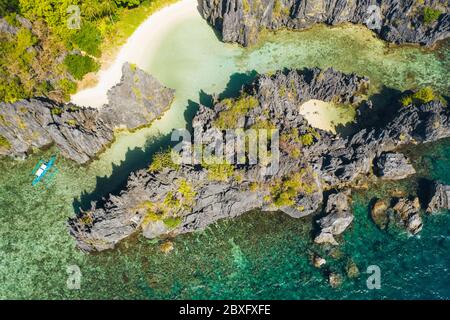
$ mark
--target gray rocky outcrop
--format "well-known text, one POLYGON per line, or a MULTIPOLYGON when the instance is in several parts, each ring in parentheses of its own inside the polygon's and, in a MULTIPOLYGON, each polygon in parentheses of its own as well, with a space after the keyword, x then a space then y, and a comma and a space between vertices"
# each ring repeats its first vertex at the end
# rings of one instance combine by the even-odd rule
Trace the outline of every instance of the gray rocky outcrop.
MULTIPOLYGON (((338 194, 330 196, 327 214, 320 223, 322 239, 318 242, 335 243, 334 235, 339 234, 350 224, 353 217, 339 190, 347 190, 359 179, 371 175, 373 160, 406 144, 431 142, 450 136, 449 109, 439 101, 433 101, 419 106, 413 105, 399 110, 391 121, 381 128, 363 129, 348 137, 343 137, 311 127, 299 111, 301 104, 312 99, 350 104, 360 102, 369 85, 368 79, 353 74, 347 75, 331 69, 324 70, 316 69, 299 71, 294 70, 258 76, 253 83, 244 87, 239 98, 217 101, 212 109, 201 106, 193 120, 193 130, 208 138, 218 135, 222 137, 225 133, 217 128, 224 124, 228 128, 240 128, 244 129, 274 127, 279 130, 279 168, 269 175, 260 175, 265 167, 262 162, 253 165, 247 164, 232 166, 232 171, 219 180, 212 178, 210 166, 200 164, 185 164, 152 172, 141 170, 132 174, 125 189, 119 195, 111 195, 100 208, 94 208, 88 213, 93 219, 85 219, 86 214, 69 221, 70 231, 82 249, 88 251, 112 248, 118 241, 141 230, 146 237, 170 236, 203 228, 220 219, 234 217, 254 209, 280 210, 296 218, 301 217, 320 211, 324 190, 336 189, 338 194), (186 182, 193 193, 186 198, 186 182), (108 223, 114 224, 113 233, 109 228, 108 223)), ((421 228, 416 214, 398 206, 398 210, 403 217, 408 217, 407 225, 412 234, 421 228)), ((216 168, 219 172, 223 175, 226 168, 216 168)))
POLYGON ((19 15, 15 16, 16 25, 13 25, 8 22, 6 18, 0 17, 0 34, 6 35, 9 36, 15 36, 21 27, 31 30, 32 28, 32 23, 27 19, 19 15))
POLYGON ((33 151, 33 148, 39 149, 55 143, 62 155, 79 163, 84 163, 93 157, 113 140, 113 132, 104 122, 101 118, 98 110, 90 108, 81 108, 71 105, 61 105, 46 99, 31 99, 12 103, 0 103, 0 134, 7 142, 0 149, 0 154, 23 157, 33 151))
POLYGON ((330 195, 328 199, 326 209, 325 208, 326 215, 317 222, 321 232, 315 237, 314 241, 319 244, 328 243, 334 245, 339 245, 335 239, 334 236, 342 234, 346 230, 353 220, 354 217, 351 211, 349 195, 349 192, 341 192, 339 193, 330 195))
POLYGON ((174 96, 174 90, 164 87, 153 77, 144 71, 129 63, 125 63, 122 68, 122 77, 120 83, 115 86, 108 91, 108 104, 101 109, 102 118, 114 127, 125 127, 128 129, 134 129, 146 125, 161 116, 171 103, 174 96))
POLYGON ((371 210, 371 217, 375 224, 381 229, 386 229, 390 225, 394 224, 403 228, 411 235, 416 235, 422 230, 423 222, 420 214, 421 210, 421 206, 418 197, 413 197, 409 198, 397 198, 392 200, 390 205, 384 200, 380 199, 375 202, 371 210))
POLYGON ((371 0, 199 0, 199 8, 203 17, 222 34, 222 39, 226 42, 236 42, 246 46, 256 43, 261 29, 277 30, 284 28, 301 30, 308 28, 317 23, 325 23, 331 25, 336 25, 346 22, 366 25, 387 41, 399 44, 404 43, 416 43, 428 46, 432 45, 438 41, 447 38, 450 34, 450 8, 447 0, 379 0, 375 1, 371 0), (441 12, 439 18, 428 20, 424 19, 424 11, 431 9, 441 12))
POLYGON ((439 183, 435 183, 434 186, 434 191, 431 199, 428 205, 427 210, 428 213, 436 213, 443 210, 450 210, 450 186, 439 183))
POLYGON ((411 175, 415 174, 416 172, 414 168, 410 163, 406 156, 400 153, 389 152, 383 154, 375 160, 375 170, 377 174, 381 179, 392 180, 399 180, 404 179, 411 175))
POLYGON ((401 146, 414 143, 418 144, 432 142, 450 136, 450 120, 448 108, 441 101, 433 101, 425 104, 401 109, 392 121, 383 128, 377 129, 363 129, 347 139, 323 139, 309 151, 316 154, 311 159, 315 167, 319 171, 323 181, 331 185, 345 185, 354 181, 359 175, 365 175, 369 173, 374 159, 384 153, 392 151, 401 146))
POLYGON ((399 199, 397 203, 394 205, 393 209, 397 215, 397 220, 401 221, 407 230, 410 234, 415 235, 421 231, 423 226, 422 220, 420 216, 420 205, 419 200, 417 197, 412 200, 403 198, 399 199))
POLYGON ((381 229, 385 229, 387 226, 389 222, 389 217, 387 211, 389 209, 389 205, 386 201, 382 199, 378 199, 373 205, 371 209, 371 217, 373 222, 381 229))
POLYGON ((9 155, 17 157, 24 157, 35 149, 46 147, 53 144, 57 146, 63 156, 80 163, 86 163, 104 149, 114 138, 113 130, 117 127, 124 127, 128 129, 134 129, 149 123, 161 115, 169 106, 173 97, 173 90, 166 88, 157 82, 153 77, 138 69, 133 69, 129 64, 125 64, 123 69, 124 73, 120 84, 110 90, 109 99, 109 104, 100 109, 80 107, 72 104, 63 104, 44 98, 37 98, 22 100, 12 103, 0 103, 0 155, 9 155), (145 94, 139 99, 135 96, 129 96, 129 90, 132 85, 145 94))

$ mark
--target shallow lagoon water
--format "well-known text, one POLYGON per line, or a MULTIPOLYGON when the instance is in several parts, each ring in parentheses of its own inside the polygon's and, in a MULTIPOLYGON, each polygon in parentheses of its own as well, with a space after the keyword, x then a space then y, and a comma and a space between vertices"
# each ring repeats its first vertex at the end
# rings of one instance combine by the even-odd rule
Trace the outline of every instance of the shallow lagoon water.
MULTIPOLYGON (((364 28, 353 26, 333 27, 318 26, 303 32, 281 32, 266 35, 258 46, 248 49, 220 42, 211 28, 198 16, 193 16, 173 26, 164 37, 157 54, 150 60, 146 69, 166 85, 176 89, 176 98, 170 110, 150 127, 131 134, 120 133, 112 147, 88 166, 82 167, 61 158, 58 162, 59 173, 54 185, 47 190, 38 190, 31 187, 31 171, 39 158, 48 158, 55 149, 39 152, 24 161, 1 160, 0 166, 0 298, 301 298, 450 298, 449 268, 450 238, 450 214, 426 217, 425 227, 419 239, 379 231, 368 218, 367 208, 372 197, 381 195, 394 186, 384 185, 354 195, 355 222, 340 241, 344 244, 329 259, 330 270, 341 272, 351 258, 358 266, 362 275, 356 280, 346 280, 340 289, 330 288, 323 273, 312 267, 309 261, 311 252, 323 250, 313 245, 310 240, 313 218, 295 220, 282 214, 253 212, 231 221, 222 221, 201 232, 180 236, 173 240, 175 250, 166 256, 159 251, 158 243, 137 236, 120 244, 116 250, 87 256, 77 250, 65 226, 67 217, 73 215, 74 207, 85 206, 110 192, 117 192, 124 184, 129 172, 148 166, 153 152, 168 141, 167 135, 172 128, 185 127, 200 101, 207 103, 209 94, 233 95, 237 93, 241 84, 251 80, 255 72, 272 72, 281 68, 330 67, 371 77, 373 91, 382 90, 382 85, 399 90, 430 84, 448 96, 448 73, 450 60, 448 45, 433 53, 413 47, 390 48, 364 28), (380 265, 382 272, 382 290, 370 291, 365 284, 365 267, 373 264, 380 265), (66 267, 77 264, 82 272, 81 290, 69 290, 66 285, 67 278, 66 267)), ((414 161, 420 169, 419 176, 443 179, 450 184, 450 141, 421 148, 414 161)), ((401 183, 404 188, 414 190, 417 179, 401 183)))

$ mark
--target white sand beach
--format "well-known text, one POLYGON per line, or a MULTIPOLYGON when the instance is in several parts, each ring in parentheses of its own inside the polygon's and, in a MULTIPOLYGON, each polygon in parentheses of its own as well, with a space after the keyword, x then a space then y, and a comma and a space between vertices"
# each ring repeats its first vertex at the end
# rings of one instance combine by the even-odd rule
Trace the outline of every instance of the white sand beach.
POLYGON ((335 127, 340 124, 344 124, 354 120, 355 114, 355 110, 351 107, 338 107, 331 103, 313 99, 306 102, 300 106, 300 112, 305 118, 309 123, 313 127, 328 131, 335 133, 335 127))
POLYGON ((98 108, 107 103, 107 91, 120 81, 122 65, 126 62, 134 63, 140 68, 145 69, 155 51, 164 35, 173 25, 187 17, 197 14, 197 0, 182 0, 159 10, 147 18, 136 30, 127 41, 120 49, 114 61, 107 69, 99 71, 97 75, 98 81, 95 87, 84 89, 71 96, 71 102, 81 106, 88 106, 98 108))

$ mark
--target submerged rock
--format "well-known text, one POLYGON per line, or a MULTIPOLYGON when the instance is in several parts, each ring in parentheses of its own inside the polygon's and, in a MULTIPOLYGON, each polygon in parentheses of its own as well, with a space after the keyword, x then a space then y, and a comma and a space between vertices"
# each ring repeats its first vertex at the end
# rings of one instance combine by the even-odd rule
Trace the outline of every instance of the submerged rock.
POLYGON ((316 268, 320 268, 324 265, 325 265, 327 261, 323 258, 317 255, 314 255, 313 258, 313 264, 316 268))
POLYGON ((377 158, 375 163, 377 175, 382 179, 391 180, 399 180, 404 179, 411 175, 415 174, 416 172, 414 168, 409 161, 403 154, 399 153, 388 152, 383 154, 377 158))
POLYGON ((389 221, 388 214, 387 216, 388 205, 385 200, 379 199, 374 204, 371 210, 371 217, 375 224, 381 229, 385 229, 389 221))
POLYGON ((386 0, 379 6, 373 6, 377 2, 366 0, 351 1, 329 0, 317 0, 311 1, 289 0, 198 0, 200 11, 205 19, 222 34, 223 42, 236 42, 246 46, 256 43, 260 32, 265 29, 276 30, 285 28, 302 30, 308 28, 317 23, 325 23, 331 25, 336 25, 346 22, 366 25, 384 39, 397 44, 406 43, 415 43, 430 46, 440 40, 447 38, 450 34, 450 8, 447 0, 430 0, 426 2, 420 1, 386 0), (432 8, 442 13, 437 19, 429 21, 424 19, 425 8, 432 8))
POLYGON ((351 279, 356 278, 360 275, 360 272, 358 267, 355 262, 351 260, 351 261, 348 262, 346 268, 346 272, 347 276, 351 279))
POLYGON ((328 278, 329 284, 330 284, 332 288, 337 288, 341 286, 343 281, 342 277, 340 274, 332 272, 333 273, 330 273, 328 278))
POLYGON ((354 217, 351 211, 349 195, 349 192, 342 192, 330 195, 327 204, 325 211, 327 213, 325 217, 321 218, 318 222, 320 229, 320 233, 314 240, 315 242, 320 244, 327 243, 334 245, 338 244, 334 237, 335 235, 339 235, 343 233, 351 223, 353 221, 354 217))
POLYGON ((166 241, 160 245, 160 251, 165 254, 167 254, 173 251, 174 247, 173 243, 170 241, 166 241))
POLYGON ((409 234, 414 235, 418 234, 422 230, 423 222, 420 214, 421 210, 421 205, 418 196, 414 198, 403 198, 395 199, 392 201, 394 205, 390 206, 383 200, 377 200, 372 208, 371 213, 372 219, 380 229, 386 229, 388 225, 395 224, 407 230, 409 234))
POLYGON ((427 212, 430 213, 436 213, 443 210, 450 210, 450 186, 441 184, 442 183, 435 183, 434 186, 434 193, 428 205, 427 212))
POLYGON ((26 100, 21 100, 14 103, 0 103, 0 146, 0 155, 10 155, 18 157, 23 157, 32 152, 34 148, 39 149, 55 144, 63 156, 80 163, 86 163, 107 147, 112 141, 114 137, 113 130, 117 127, 123 127, 131 129, 147 124, 162 114, 169 106, 173 97, 173 91, 162 86, 151 76, 138 69, 132 70, 130 65, 124 64, 124 75, 120 84, 111 89, 109 105, 99 109, 81 107, 71 104, 61 104, 45 98, 37 98, 26 100), (124 100, 123 96, 128 94, 127 90, 120 88, 128 88, 132 79, 138 79, 138 88, 148 95, 139 100, 134 95, 124 100))

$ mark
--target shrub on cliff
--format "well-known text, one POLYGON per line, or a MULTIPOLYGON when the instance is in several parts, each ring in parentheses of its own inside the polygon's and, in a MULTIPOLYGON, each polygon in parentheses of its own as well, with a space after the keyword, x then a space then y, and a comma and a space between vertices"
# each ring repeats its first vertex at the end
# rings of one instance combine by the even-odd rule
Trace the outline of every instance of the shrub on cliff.
POLYGON ((70 43, 74 46, 84 51, 89 54, 97 57, 101 55, 100 47, 102 39, 99 29, 92 23, 88 22, 82 25, 80 30, 73 35, 70 40, 70 43))
POLYGON ((295 202, 295 198, 298 193, 302 193, 309 194, 313 193, 316 189, 316 185, 312 179, 310 173, 305 169, 301 169, 300 171, 289 176, 280 181, 281 180, 276 181, 271 187, 270 191, 273 202, 277 207, 288 206, 292 206, 295 202))
POLYGON ((196 193, 191 183, 190 183, 185 179, 181 179, 179 183, 178 190, 178 191, 182 197, 182 202, 183 206, 187 206, 188 207, 192 205, 193 204, 196 193))
POLYGON ((170 168, 178 171, 179 165, 173 162, 172 157, 172 150, 170 149, 166 149, 168 150, 158 152, 153 155, 152 162, 149 167, 148 171, 154 173, 152 172, 157 172, 162 170, 165 168, 170 168))
POLYGON ((75 79, 80 80, 84 77, 87 73, 97 71, 100 67, 98 63, 88 56, 84 56, 71 54, 65 57, 64 62, 66 66, 68 71, 75 79))
POLYGON ((405 107, 413 104, 415 105, 419 105, 423 104, 428 103, 437 99, 441 99, 440 95, 435 94, 432 88, 430 87, 425 87, 423 88, 422 88, 416 92, 408 95, 403 96, 400 100, 401 104, 405 107))
POLYGON ((423 20, 425 24, 430 24, 438 20, 442 13, 440 10, 431 8, 432 7, 425 7, 423 13, 423 20))
POLYGON ((213 125, 217 128, 224 129, 232 129, 237 127, 237 123, 240 117, 244 116, 247 112, 258 105, 258 101, 255 97, 251 96, 243 96, 237 99, 226 99, 221 102, 226 105, 226 109, 219 114, 218 118, 214 121, 213 125))
POLYGON ((4 136, 0 135, 0 148, 6 149, 10 149, 11 148, 11 144, 9 142, 4 136))
POLYGON ((182 220, 181 217, 168 217, 164 219, 163 222, 169 229, 173 229, 177 227, 181 224, 182 220))
POLYGON ((226 163, 213 163, 214 161, 212 160, 207 162, 209 162, 210 163, 203 162, 202 165, 207 171, 208 173, 208 179, 212 181, 228 181, 229 178, 233 175, 234 171, 234 166, 231 164, 224 162, 226 163))

